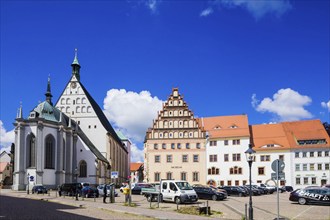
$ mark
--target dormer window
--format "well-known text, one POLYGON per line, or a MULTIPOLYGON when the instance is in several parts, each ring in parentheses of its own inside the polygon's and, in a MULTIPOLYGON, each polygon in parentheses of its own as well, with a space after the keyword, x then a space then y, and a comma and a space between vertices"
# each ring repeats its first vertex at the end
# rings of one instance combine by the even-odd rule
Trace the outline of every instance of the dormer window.
POLYGON ((36 116, 35 112, 31 112, 30 114, 30 118, 35 118, 36 116))
POLYGON ((231 125, 230 128, 233 129, 234 129, 239 127, 237 126, 234 124, 235 125, 231 125))

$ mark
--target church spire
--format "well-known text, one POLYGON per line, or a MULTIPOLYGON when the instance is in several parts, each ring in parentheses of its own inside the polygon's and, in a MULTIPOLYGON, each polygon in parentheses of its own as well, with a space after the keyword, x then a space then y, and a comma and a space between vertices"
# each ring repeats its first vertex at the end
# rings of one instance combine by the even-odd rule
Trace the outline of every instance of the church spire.
POLYGON ((50 76, 48 76, 47 90, 45 94, 46 98, 46 100, 50 105, 54 105, 53 104, 51 100, 52 97, 50 85, 50 76))
POLYGON ((74 75, 79 82, 80 80, 80 65, 78 61, 77 54, 77 49, 75 49, 75 55, 72 65, 71 63, 72 69, 72 76, 74 75))

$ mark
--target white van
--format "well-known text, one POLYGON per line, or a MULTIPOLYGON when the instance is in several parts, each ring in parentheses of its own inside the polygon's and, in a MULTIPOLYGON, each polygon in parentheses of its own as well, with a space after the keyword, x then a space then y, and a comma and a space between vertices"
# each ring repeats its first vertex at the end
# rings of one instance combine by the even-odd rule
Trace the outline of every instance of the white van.
POLYGON ((198 201, 198 197, 195 191, 190 185, 187 181, 177 180, 161 180, 159 187, 155 187, 154 190, 142 188, 141 194, 145 195, 148 199, 148 200, 152 200, 154 198, 160 197, 160 201, 170 201, 178 203, 176 204, 185 203, 189 203, 196 202, 198 201))

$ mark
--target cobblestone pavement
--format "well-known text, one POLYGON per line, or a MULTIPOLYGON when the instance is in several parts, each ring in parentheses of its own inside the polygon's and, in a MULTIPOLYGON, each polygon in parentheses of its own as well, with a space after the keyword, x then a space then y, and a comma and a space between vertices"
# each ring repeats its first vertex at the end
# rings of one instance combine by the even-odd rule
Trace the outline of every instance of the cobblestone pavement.
MULTIPOLYGON (((241 220, 245 214, 245 205, 249 203, 249 197, 230 197, 226 200, 222 201, 211 201, 201 200, 193 206, 202 206, 209 205, 214 214, 209 217, 181 214, 176 211, 178 207, 176 204, 167 202, 158 204, 154 202, 150 204, 142 195, 132 195, 132 202, 136 207, 129 207, 124 205, 124 195, 119 192, 119 197, 115 197, 115 203, 110 203, 104 204, 101 198, 81 198, 77 201, 71 197, 58 197, 56 192, 44 195, 26 194, 26 192, 17 192, 10 190, 5 190, 1 189, 0 193, 5 195, 36 199, 42 199, 54 202, 81 207, 78 212, 83 215, 100 219, 191 219, 224 219, 241 220)), ((300 220, 330 220, 330 206, 299 205, 288 200, 289 193, 281 193, 279 196, 279 205, 280 217, 285 219, 300 220)), ((275 193, 270 195, 256 196, 253 197, 254 220, 269 220, 276 219, 277 215, 277 197, 275 193)), ((184 206, 189 207, 190 205, 180 205, 179 208, 184 206)))

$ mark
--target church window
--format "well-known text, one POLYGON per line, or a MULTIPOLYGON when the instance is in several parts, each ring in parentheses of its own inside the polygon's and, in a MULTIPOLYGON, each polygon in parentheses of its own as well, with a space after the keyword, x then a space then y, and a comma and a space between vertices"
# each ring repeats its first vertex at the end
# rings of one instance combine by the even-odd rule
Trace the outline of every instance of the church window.
POLYGON ((54 138, 50 135, 46 137, 45 152, 45 168, 48 169, 54 169, 55 161, 55 142, 54 138))
POLYGON ((28 167, 35 167, 36 165, 36 153, 35 138, 33 134, 31 134, 28 139, 28 145, 29 143, 28 150, 28 167))
POLYGON ((61 100, 61 104, 65 104, 65 99, 63 97, 61 100))
POLYGON ((75 105, 75 100, 73 100, 73 105, 75 105))
POLYGON ((76 108, 76 112, 79 113, 80 113, 80 106, 77 106, 76 108))
POLYGON ((77 98, 76 101, 77 104, 80 104, 80 98, 77 98))
POLYGON ((91 106, 88 106, 87 108, 87 112, 90 113, 91 113, 91 106))
POLYGON ((66 113, 69 113, 70 111, 70 107, 67 107, 66 109, 66 113))
POLYGON ((84 113, 86 112, 86 107, 84 106, 81 108, 81 112, 84 113))
POLYGON ((87 177, 87 165, 86 161, 82 160, 81 162, 80 160, 79 167, 79 177, 87 177))
POLYGON ((82 104, 86 104, 86 98, 82 98, 82 104))
POLYGON ((95 130, 97 127, 95 124, 94 126, 95 130))
POLYGON ((91 125, 89 125, 88 127, 90 130, 91 126, 91 125))
POLYGON ((67 98, 66 100, 66 104, 70 104, 70 98, 67 98))

